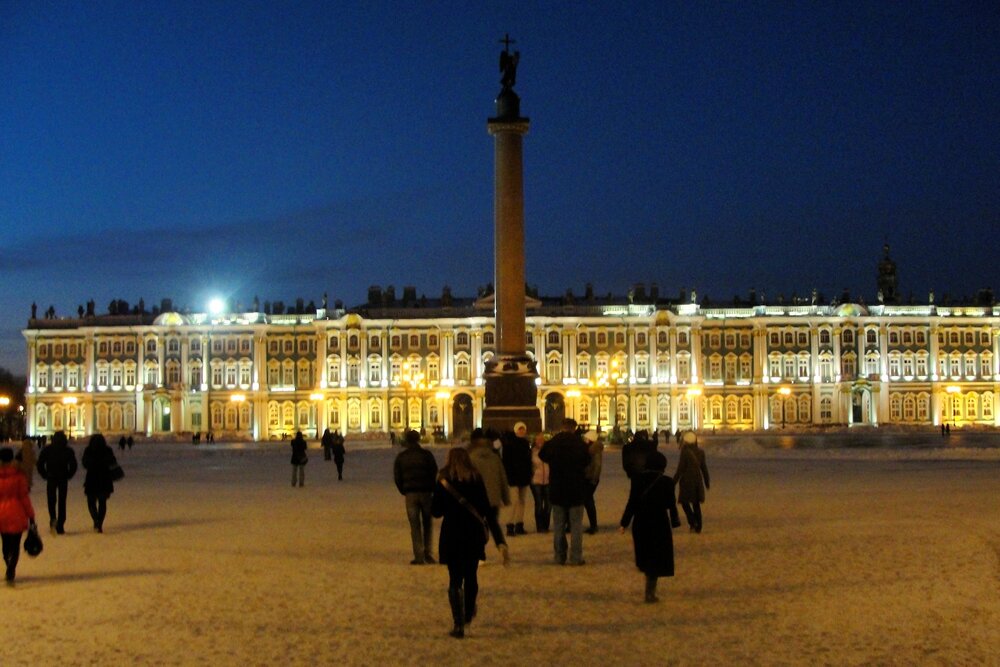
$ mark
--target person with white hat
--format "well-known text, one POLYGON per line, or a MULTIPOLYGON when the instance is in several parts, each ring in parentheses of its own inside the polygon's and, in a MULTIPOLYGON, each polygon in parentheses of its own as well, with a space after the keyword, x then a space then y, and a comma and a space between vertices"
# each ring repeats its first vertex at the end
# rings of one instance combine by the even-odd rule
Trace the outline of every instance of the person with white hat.
POLYGON ((514 426, 513 432, 502 433, 502 459, 511 492, 511 504, 506 523, 506 536, 524 535, 524 513, 527 495, 533 474, 531 449, 527 439, 527 426, 522 422, 517 422, 514 426))
POLYGON ((698 447, 698 439, 695 432, 688 430, 683 433, 680 439, 680 454, 674 479, 678 487, 678 502, 684 511, 690 530, 697 533, 702 532, 702 514, 700 505, 705 501, 705 491, 711 486, 704 451, 698 447))

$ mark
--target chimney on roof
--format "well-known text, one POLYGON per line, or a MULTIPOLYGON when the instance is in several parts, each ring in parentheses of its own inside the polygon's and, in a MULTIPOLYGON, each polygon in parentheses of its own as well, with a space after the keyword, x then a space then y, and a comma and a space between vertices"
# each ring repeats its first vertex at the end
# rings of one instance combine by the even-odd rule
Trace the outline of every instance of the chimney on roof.
POLYGON ((417 299, 416 291, 415 286, 404 286, 403 291, 403 306, 411 306, 416 305, 417 299))

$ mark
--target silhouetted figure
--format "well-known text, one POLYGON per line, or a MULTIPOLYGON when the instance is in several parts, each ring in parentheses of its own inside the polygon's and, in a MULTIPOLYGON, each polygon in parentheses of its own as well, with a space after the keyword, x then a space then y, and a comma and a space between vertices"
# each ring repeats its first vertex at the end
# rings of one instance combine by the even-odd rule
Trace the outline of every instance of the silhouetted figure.
POLYGON ((421 447, 419 435, 414 431, 407 431, 403 439, 404 449, 397 456, 394 462, 394 482, 399 492, 404 496, 407 516, 410 527, 413 556, 412 565, 417 565, 435 562, 431 553, 433 523, 431 514, 432 494, 435 487, 438 469, 436 460, 431 452, 421 447))
POLYGON ((333 435, 333 443, 332 447, 333 459, 338 471, 338 481, 343 481, 343 468, 345 460, 345 439, 337 430, 333 435))
POLYGON ((60 430, 52 435, 51 444, 44 448, 38 458, 36 467, 40 475, 47 483, 47 496, 50 527, 56 534, 63 534, 66 520, 66 500, 68 481, 75 475, 78 466, 75 452, 68 445, 68 440, 64 432, 60 430))
POLYGON ((321 438, 321 443, 324 454, 324 460, 331 460, 332 458, 333 435, 328 428, 325 429, 321 438))
POLYGON ((103 525, 106 515, 108 498, 113 494, 116 471, 121 472, 112 450, 107 444, 103 434, 93 434, 90 439, 88 444, 82 455, 81 463, 86 471, 84 489, 87 499, 88 509, 92 518, 95 532, 103 533, 103 525))
POLYGON ((449 576, 448 596, 453 619, 452 637, 464 638, 464 627, 473 620, 477 612, 478 582, 477 573, 479 561, 485 558, 485 545, 487 541, 487 516, 491 509, 485 485, 476 467, 471 463, 468 450, 458 447, 450 450, 433 492, 432 515, 442 518, 439 546, 439 556, 442 563, 447 565, 449 576))
POLYGON ((681 525, 675 501, 673 480, 665 474, 666 458, 658 452, 653 452, 645 459, 645 468, 633 478, 628 501, 620 522, 622 533, 631 523, 636 566, 646 575, 645 603, 657 603, 656 589, 659 576, 674 576, 674 558, 671 527, 677 527, 681 525))
POLYGON ((308 460, 307 453, 307 444, 301 431, 297 431, 290 444, 292 451, 291 459, 290 461, 293 468, 292 479, 292 486, 295 488, 296 484, 300 487, 304 486, 304 472, 305 466, 308 460))
POLYGON ((681 439, 680 454, 674 480, 678 487, 678 500, 684 511, 690 529, 699 534, 702 530, 702 515, 700 506, 705 500, 705 492, 710 484, 704 451, 697 446, 697 436, 694 431, 685 431, 681 439))

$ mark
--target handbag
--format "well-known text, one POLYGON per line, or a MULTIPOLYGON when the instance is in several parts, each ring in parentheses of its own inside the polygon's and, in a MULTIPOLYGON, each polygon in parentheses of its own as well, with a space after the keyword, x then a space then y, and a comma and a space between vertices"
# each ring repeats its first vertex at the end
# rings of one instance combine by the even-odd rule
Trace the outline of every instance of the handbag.
POLYGON ((37 525, 32 520, 26 535, 23 546, 24 551, 31 557, 36 557, 43 551, 43 544, 37 529, 37 525))
POLYGON ((109 468, 109 473, 110 477, 113 482, 117 482, 124 478, 125 474, 121 466, 116 464, 109 468))
POLYGON ((451 485, 445 478, 440 478, 441 485, 467 510, 481 523, 484 530, 484 543, 489 540, 490 530, 488 521, 476 510, 474 506, 470 503, 460 494, 451 485))

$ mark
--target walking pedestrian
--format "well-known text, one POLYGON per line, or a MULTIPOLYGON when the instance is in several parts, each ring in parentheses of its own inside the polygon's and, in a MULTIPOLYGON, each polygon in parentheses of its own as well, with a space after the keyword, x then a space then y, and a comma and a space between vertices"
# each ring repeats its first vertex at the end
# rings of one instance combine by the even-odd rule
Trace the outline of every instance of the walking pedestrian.
POLYGON ((343 469, 345 458, 345 438, 336 430, 333 437, 333 443, 332 447, 333 459, 337 469, 338 477, 338 481, 343 481, 343 469))
POLYGON ((539 453, 546 443, 544 433, 540 433, 535 436, 532 452, 533 475, 530 488, 532 493, 534 504, 534 512, 536 532, 541 533, 548 532, 549 528, 552 508, 550 499, 549 484, 549 465, 539 458, 539 453))
POLYGON ((533 475, 531 448, 526 438, 527 428, 523 422, 517 422, 514 427, 514 431, 504 433, 502 437, 502 459, 505 471, 511 491, 511 507, 506 525, 506 536, 522 535, 526 533, 524 526, 524 512, 527 494, 533 475))
POLYGON ((646 459, 646 468, 633 478, 628 501, 620 522, 620 530, 623 534, 631 523, 636 566, 645 576, 645 603, 654 603, 658 601, 656 594, 658 577, 674 576, 674 558, 671 527, 681 526, 674 495, 674 481, 665 474, 667 460, 660 452, 653 452, 646 459))
MULTIPOLYGON (((135 442, 133 436, 129 435, 126 441, 127 447, 130 452, 133 447, 135 442)), ((214 443, 214 438, 213 441, 214 443)))
POLYGON ((445 465, 441 470, 433 493, 432 514, 442 518, 439 545, 439 555, 441 562, 447 565, 449 577, 448 595, 453 621, 452 637, 464 638, 464 626, 470 624, 477 614, 478 582, 477 574, 479 561, 485 558, 485 546, 489 529, 487 516, 491 508, 484 481, 472 462, 468 450, 459 447, 449 450, 445 465))
POLYGON ((585 471, 586 491, 584 507, 588 520, 589 526, 586 532, 592 535, 598 532, 598 523, 595 496, 596 490, 599 484, 602 468, 604 445, 596 431, 589 431, 583 435, 584 441, 588 443, 588 452, 590 456, 590 461, 585 471))
POLYGON ((126 439, 124 435, 122 435, 119 439, 118 444, 120 451, 124 452, 126 448, 126 439))
POLYGON ((432 555, 432 532, 433 526, 431 510, 432 496, 436 483, 438 468, 434 455, 420 445, 420 435, 415 431, 407 431, 403 437, 403 449, 397 456, 394 463, 394 479, 396 487, 405 499, 405 505, 410 528, 413 556, 410 565, 434 564, 435 560, 432 555))
POLYGON ((47 483, 47 499, 51 530, 58 534, 64 534, 66 518, 66 499, 69 480, 75 475, 78 465, 74 450, 68 444, 68 440, 64 431, 60 430, 52 434, 51 443, 43 449, 37 460, 36 467, 39 474, 47 483))
POLYGON ((468 448, 469 458, 481 477, 486 488, 490 506, 487 518, 494 542, 501 555, 502 563, 507 566, 510 558, 509 550, 499 523, 500 508, 510 504, 509 485, 501 458, 493 447, 491 439, 481 428, 475 428, 471 434, 468 448))
POLYGON ((5 578, 8 586, 13 586, 20 554, 21 537, 25 530, 35 528, 34 511, 30 498, 27 479, 19 466, 14 463, 14 453, 12 448, 4 447, 0 449, 0 542, 4 561, 6 568, 5 578))
POLYGON ((293 467, 292 482, 292 486, 295 487, 297 482, 298 487, 304 487, 304 474, 305 466, 308 462, 307 449, 307 444, 301 431, 297 431, 290 444, 292 449, 291 464, 293 467))
POLYGON ((677 501, 680 503, 691 531, 701 534, 702 528, 702 516, 701 505, 705 500, 705 492, 711 486, 704 451, 699 448, 697 434, 690 430, 684 432, 680 439, 681 443, 679 459, 674 478, 678 488, 678 496, 677 501))
POLYGON ((553 538, 554 557, 557 564, 564 564, 568 561, 572 565, 583 565, 583 536, 582 522, 586 480, 585 471, 590 459, 587 446, 577 432, 575 420, 567 418, 563 421, 562 430, 549 440, 539 454, 540 459, 550 465, 550 493, 553 510, 554 531, 553 538), (568 555, 566 535, 567 525, 570 530, 570 542, 568 555))
POLYGON ((115 476, 120 469, 112 449, 108 445, 104 436, 100 434, 93 434, 82 455, 81 463, 86 471, 84 489, 91 518, 96 532, 103 533, 103 526, 107 509, 107 500, 114 491, 115 476))
POLYGON ((325 429, 321 438, 321 443, 324 454, 324 460, 332 460, 333 435, 328 428, 325 429))

